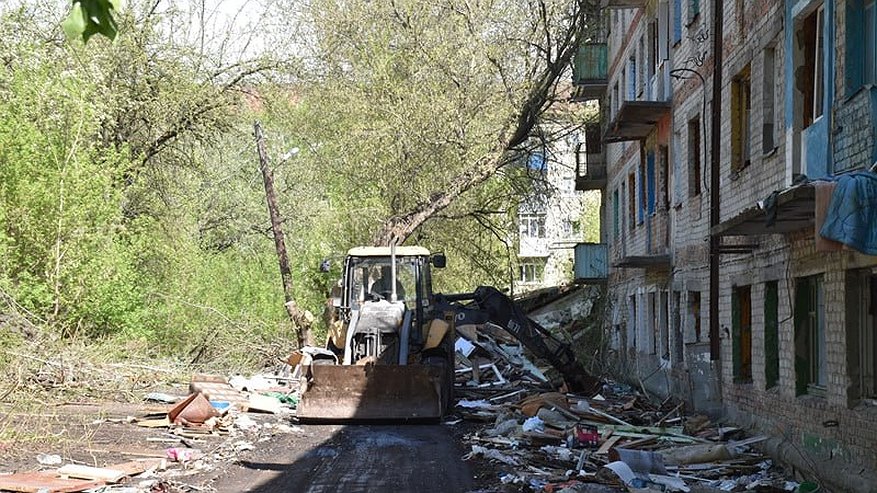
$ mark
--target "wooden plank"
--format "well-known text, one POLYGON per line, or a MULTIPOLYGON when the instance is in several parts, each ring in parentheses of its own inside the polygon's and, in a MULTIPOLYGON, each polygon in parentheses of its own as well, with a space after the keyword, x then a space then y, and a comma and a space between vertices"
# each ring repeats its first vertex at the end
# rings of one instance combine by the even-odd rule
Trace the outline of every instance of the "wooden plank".
MULTIPOLYGON (((160 450, 156 449, 138 448, 133 448, 117 446, 105 446, 101 448, 89 448, 85 451, 96 454, 117 454, 137 457, 160 458, 166 458, 167 454, 164 449, 160 450)), ((173 439, 162 439, 169 442, 179 442, 178 438, 173 439)))
POLYGON ((597 455, 606 454, 616 443, 623 438, 620 436, 612 436, 602 444, 600 448, 594 453, 597 455))
POLYGON ((133 476, 144 472, 153 468, 161 468, 165 461, 163 457, 162 459, 156 458, 149 459, 141 459, 108 466, 109 469, 122 471, 127 476, 133 476))
POLYGON ((63 478, 71 478, 92 480, 96 480, 113 483, 117 482, 128 475, 124 471, 115 469, 94 467, 75 464, 67 464, 56 471, 63 478))
POLYGON ((44 471, 40 472, 30 472, 20 473, 4 476, 0 476, 0 490, 24 493, 72 493, 79 492, 98 487, 103 486, 106 482, 91 480, 69 479, 59 478, 55 471, 44 471))

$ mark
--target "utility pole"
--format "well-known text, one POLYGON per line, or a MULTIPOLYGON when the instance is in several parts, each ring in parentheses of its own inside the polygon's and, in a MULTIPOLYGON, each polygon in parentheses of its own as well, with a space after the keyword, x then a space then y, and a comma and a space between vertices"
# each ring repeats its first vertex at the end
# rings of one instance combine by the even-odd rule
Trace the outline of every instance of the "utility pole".
POLYGON ((292 279, 282 226, 282 220, 277 202, 274 184, 273 172, 268 165, 268 158, 262 129, 260 124, 257 120, 254 124, 254 131, 259 159, 259 166, 263 179, 270 221, 274 239, 276 252, 278 259, 285 301, 284 305, 290 320, 294 325, 297 338, 298 348, 302 347, 309 342, 310 334, 310 327, 312 320, 308 313, 299 309, 292 295, 292 279))
POLYGON ((712 5, 714 18, 713 37, 713 75, 711 119, 711 150, 710 173, 710 224, 709 261, 709 301, 710 341, 710 360, 715 361, 720 360, 719 296, 720 288, 719 269, 721 237, 712 234, 712 229, 720 223, 720 179, 721 169, 720 146, 721 146, 723 59, 723 0, 715 0, 712 5))

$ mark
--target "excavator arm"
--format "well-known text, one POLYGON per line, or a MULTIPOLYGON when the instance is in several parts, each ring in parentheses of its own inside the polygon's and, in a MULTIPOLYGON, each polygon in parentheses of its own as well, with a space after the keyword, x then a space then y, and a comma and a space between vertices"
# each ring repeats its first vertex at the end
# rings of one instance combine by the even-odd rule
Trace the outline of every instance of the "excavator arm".
POLYGON ((571 390, 595 395, 602 387, 602 381, 588 373, 577 359, 574 352, 570 346, 557 338, 546 329, 528 317, 512 299, 493 287, 480 285, 473 293, 449 294, 435 294, 437 306, 440 311, 453 311, 465 317, 483 322, 490 322, 501 327, 513 336, 535 355, 549 363, 560 373, 571 390), (470 302, 466 305, 461 303, 470 302))

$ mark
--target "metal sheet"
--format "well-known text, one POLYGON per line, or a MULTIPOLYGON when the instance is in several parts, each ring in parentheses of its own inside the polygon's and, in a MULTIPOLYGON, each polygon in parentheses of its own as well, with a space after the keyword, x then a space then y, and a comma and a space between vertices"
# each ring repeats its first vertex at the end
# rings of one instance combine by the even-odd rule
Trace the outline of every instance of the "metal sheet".
POLYGON ((311 378, 297 407, 298 419, 309 421, 378 420, 415 420, 438 419, 443 415, 442 383, 444 376, 444 368, 437 366, 415 365, 402 366, 368 365, 359 366, 349 365, 315 365, 310 368, 311 378))

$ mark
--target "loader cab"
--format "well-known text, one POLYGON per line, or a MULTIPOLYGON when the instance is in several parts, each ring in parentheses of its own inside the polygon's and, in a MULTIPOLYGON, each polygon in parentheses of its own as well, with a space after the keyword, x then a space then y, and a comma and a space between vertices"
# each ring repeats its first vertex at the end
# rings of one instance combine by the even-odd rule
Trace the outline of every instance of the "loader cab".
POLYGON ((427 249, 420 247, 358 247, 350 250, 345 260, 342 281, 342 290, 338 315, 344 326, 344 348, 337 348, 345 364, 355 364, 369 358, 377 362, 403 364, 409 355, 416 353, 424 345, 423 328, 433 317, 433 300, 431 268, 444 265, 444 256, 440 254, 433 256, 427 249))

